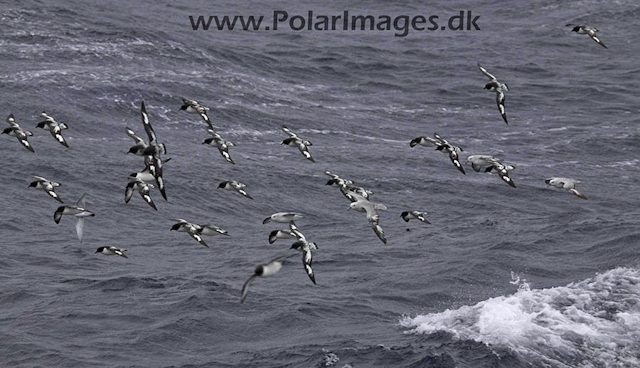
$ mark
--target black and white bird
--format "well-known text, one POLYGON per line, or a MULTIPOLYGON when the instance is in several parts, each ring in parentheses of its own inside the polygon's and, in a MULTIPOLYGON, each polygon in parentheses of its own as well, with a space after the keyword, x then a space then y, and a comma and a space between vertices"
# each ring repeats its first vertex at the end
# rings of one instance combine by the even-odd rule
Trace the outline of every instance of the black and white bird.
POLYGON ((302 262, 306 273, 312 282, 316 284, 314 272, 312 266, 312 253, 311 251, 312 247, 311 243, 310 243, 303 238, 299 240, 292 244, 291 248, 300 250, 302 253, 302 262))
POLYGON ((218 185, 218 189, 223 189, 233 191, 235 191, 246 197, 250 199, 254 199, 245 191, 246 185, 237 181, 223 181, 218 185))
POLYGON ((235 145, 234 143, 227 141, 223 138, 216 132, 212 129, 209 128, 207 131, 213 136, 207 139, 201 144, 206 144, 211 146, 215 146, 219 150, 220 154, 224 157, 226 161, 232 164, 235 164, 230 155, 228 151, 229 147, 234 147, 235 145))
POLYGON ((603 47, 608 49, 608 47, 597 37, 596 33, 599 30, 595 28, 587 25, 577 25, 569 23, 570 24, 566 24, 566 26, 572 27, 572 32, 576 32, 578 34, 585 34, 587 35, 597 43, 603 47))
POLYGON ((344 179, 339 176, 339 175, 332 173, 329 171, 325 171, 325 175, 326 175, 332 178, 331 179, 327 181, 326 185, 336 186, 339 187, 348 185, 352 185, 355 183, 351 180, 344 179))
POLYGON ((214 128, 208 116, 209 108, 201 104, 194 100, 190 100, 182 97, 183 104, 179 109, 189 113, 194 114, 198 114, 205 122, 208 126, 209 130, 214 128))
POLYGON ((589 199, 585 195, 581 194, 577 189, 575 189, 576 184, 582 183, 581 181, 569 178, 555 177, 544 180, 547 185, 553 186, 559 189, 563 189, 567 190, 571 193, 583 199, 589 199))
POLYGON ((334 174, 328 171, 324 173, 332 178, 325 183, 331 186, 338 187, 342 194, 352 202, 358 200, 350 195, 353 193, 366 199, 368 199, 374 192, 359 186, 356 186, 352 180, 343 179, 336 174, 334 174))
POLYGON ((94 213, 86 209, 86 193, 82 195, 82 196, 75 205, 68 205, 60 206, 55 212, 53 217, 56 224, 59 224, 62 216, 64 215, 75 216, 76 221, 75 227, 78 238, 82 243, 84 225, 84 221, 85 217, 92 217, 96 215, 94 213))
POLYGON ((12 114, 7 117, 6 121, 11 126, 3 130, 1 134, 6 134, 13 137, 16 137, 21 144, 27 149, 32 152, 35 152, 32 146, 26 137, 33 136, 32 132, 25 130, 15 121, 13 114, 12 114))
POLYGON ((50 196, 58 201, 58 202, 63 203, 63 201, 58 195, 55 191, 55 187, 61 186, 61 183, 51 181, 43 177, 37 176, 32 177, 37 180, 30 183, 29 187, 32 187, 38 189, 42 189, 50 196))
POLYGON ((298 239, 291 245, 291 249, 299 250, 302 254, 302 261, 305 271, 312 282, 316 284, 314 272, 312 268, 312 255, 311 250, 315 250, 319 248, 315 242, 309 242, 306 237, 292 221, 289 225, 291 233, 298 239))
POLYGON ((125 203, 129 202, 134 192, 134 191, 138 191, 147 204, 155 210, 158 210, 152 199, 150 195, 150 190, 155 187, 151 184, 147 184, 143 179, 136 179, 129 181, 125 189, 125 203))
POLYGON ((183 232, 187 232, 191 237, 206 247, 209 247, 203 239, 202 235, 208 236, 219 235, 224 235, 228 236, 228 232, 221 228, 211 224, 201 225, 191 223, 183 219, 173 219, 178 222, 174 224, 170 230, 171 231, 183 232))
POLYGON ((243 303, 247 296, 251 282, 257 277, 267 277, 272 276, 276 273, 281 269, 283 265, 285 260, 292 256, 280 256, 268 262, 263 264, 259 264, 255 269, 253 275, 247 279, 242 288, 240 302, 243 303))
POLYGON ((144 156, 144 152, 146 148, 147 150, 148 145, 143 138, 139 137, 133 130, 127 127, 125 127, 127 135, 133 139, 135 143, 135 145, 131 147, 130 148, 127 153, 136 154, 134 155, 144 156))
MULTIPOLYGON (((298 240, 302 240, 303 241, 308 242, 309 245, 310 249, 315 250, 319 248, 315 242, 309 242, 307 241, 306 237, 292 221, 289 225, 290 229, 290 233, 298 240)), ((295 242, 291 247, 291 249, 299 249, 295 242)))
POLYGON ((154 176, 151 172, 150 166, 149 165, 145 165, 145 167, 142 171, 138 172, 132 173, 129 175, 129 179, 138 180, 142 180, 146 182, 152 182, 156 181, 154 176))
POLYGON ((427 212, 415 211, 416 210, 412 211, 405 211, 401 213, 401 215, 402 219, 406 222, 408 222, 413 219, 416 219, 422 222, 428 224, 432 224, 426 219, 427 212))
POLYGON ((491 74, 483 67, 478 63, 477 65, 479 69, 484 75, 488 77, 490 81, 485 85, 485 89, 496 93, 496 102, 501 115, 506 124, 508 124, 505 108, 505 92, 508 91, 508 87, 505 83, 500 83, 496 78, 496 77, 491 74))
POLYGON ((166 154, 166 147, 164 143, 159 143, 156 134, 151 126, 144 102, 142 100, 141 107, 141 112, 142 122, 149 139, 148 145, 142 152, 144 156, 150 156, 149 168, 156 181, 158 189, 161 193, 164 199, 168 200, 167 198, 163 175, 163 161, 161 157, 162 154, 166 154))
POLYGON ((270 244, 272 244, 279 239, 293 238, 297 238, 295 234, 289 230, 274 230, 269 234, 269 238, 268 240, 270 244))
POLYGON ((304 215, 298 213, 290 212, 279 212, 271 215, 263 220, 263 224, 270 222, 286 223, 290 223, 298 220, 304 217, 304 215))
POLYGON ((466 175, 465 171, 459 160, 459 152, 463 152, 463 149, 450 143, 445 139, 444 139, 436 133, 434 133, 434 138, 422 136, 415 138, 410 142, 410 146, 414 147, 419 144, 425 146, 429 146, 433 145, 437 151, 440 151, 449 155, 450 160, 459 171, 466 175))
POLYGON ((68 144, 62 134, 62 130, 69 128, 65 123, 60 123, 58 122, 44 111, 40 115, 44 120, 38 123, 36 127, 49 131, 52 136, 61 144, 66 147, 69 148, 68 144))
POLYGON ((308 150, 308 146, 312 146, 312 143, 310 141, 301 139, 297 134, 285 126, 283 124, 282 129, 285 133, 289 135, 289 138, 283 140, 281 144, 293 147, 297 147, 303 155, 304 157, 313 162, 315 162, 308 150))
POLYGON ((471 164, 474 171, 478 172, 482 171, 491 173, 494 172, 498 174, 504 182, 515 188, 515 184, 509 175, 509 171, 515 169, 515 167, 511 165, 506 165, 496 158, 492 156, 486 155, 472 155, 467 158, 467 162, 471 164))
POLYGON ((104 246, 97 248, 97 249, 95 253, 100 253, 106 255, 117 255, 126 258, 128 258, 126 254, 124 253, 128 250, 122 248, 118 248, 113 246, 104 246))
POLYGON ((369 200, 363 197, 356 194, 352 194, 352 197, 356 200, 352 202, 351 201, 349 209, 353 209, 360 212, 365 212, 367 220, 375 233, 381 241, 385 244, 387 244, 383 229, 379 226, 379 217, 378 210, 385 210, 388 208, 383 204, 370 202, 369 200))

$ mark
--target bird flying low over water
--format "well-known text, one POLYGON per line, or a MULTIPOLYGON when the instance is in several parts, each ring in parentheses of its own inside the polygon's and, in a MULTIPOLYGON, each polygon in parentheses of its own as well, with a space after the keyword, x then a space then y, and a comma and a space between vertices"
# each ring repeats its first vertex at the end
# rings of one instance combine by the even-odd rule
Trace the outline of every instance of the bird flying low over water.
POLYGON ((466 175, 466 173, 460 162, 458 153, 463 151, 463 149, 457 146, 452 145, 446 140, 441 137, 436 133, 434 133, 434 138, 422 136, 415 138, 410 142, 410 146, 413 147, 419 144, 425 146, 434 145, 436 150, 448 154, 451 161, 454 165, 461 172, 466 175))
POLYGON ((217 147, 220 153, 225 159, 228 163, 235 164, 230 155, 228 151, 229 147, 234 147, 235 145, 234 143, 227 141, 223 138, 216 132, 212 129, 210 127, 207 131, 213 136, 207 139, 201 144, 205 144, 217 147))
POLYGON ((515 167, 511 165, 506 165, 496 158, 492 156, 486 155, 472 155, 467 158, 467 162, 471 164, 474 170, 474 171, 478 172, 482 171, 491 173, 492 172, 497 172, 501 179, 511 186, 515 188, 515 184, 509 175, 509 170, 515 169, 515 167))
POLYGON ((586 25, 577 25, 569 23, 565 25, 568 26, 573 27, 571 32, 575 32, 579 34, 585 34, 587 35, 597 43, 603 47, 608 49, 608 47, 596 36, 596 32, 599 32, 597 28, 586 25))
POLYGON ((3 130, 1 134, 6 134, 13 137, 16 137, 21 144, 29 151, 34 152, 32 145, 28 142, 27 137, 29 136, 33 136, 32 132, 22 129, 20 125, 15 121, 13 114, 12 114, 7 117, 6 121, 11 126, 3 130))
POLYGON ((581 181, 569 178, 553 177, 554 178, 549 178, 545 180, 545 184, 561 189, 566 189, 571 193, 583 199, 589 199, 585 195, 581 194, 577 189, 575 189, 576 184, 581 183, 581 181))
POLYGON ((122 248, 118 248, 113 246, 105 246, 97 248, 97 249, 95 253, 100 253, 106 255, 117 255, 126 258, 128 258, 126 254, 124 253, 128 250, 122 248))
POLYGON ((365 212, 367 220, 375 233, 381 241, 385 244, 387 244, 383 229, 379 225, 379 217, 378 210, 385 210, 388 208, 383 204, 370 202, 369 200, 357 194, 354 193, 350 195, 356 200, 352 202, 351 201, 349 209, 353 209, 360 212, 365 212))
POLYGON ((247 296, 251 282, 257 277, 267 277, 272 276, 276 273, 281 269, 283 265, 285 260, 292 256, 280 256, 268 262, 263 264, 259 264, 255 269, 253 275, 247 279, 242 288, 240 302, 243 303, 247 296))
POLYGON ((62 199, 55 192, 55 187, 59 187, 61 184, 56 182, 50 181, 43 177, 37 176, 32 177, 37 180, 30 183, 29 187, 32 187, 38 189, 42 189, 50 196, 58 201, 58 202, 63 203, 62 199))
POLYGON ((82 195, 82 196, 75 205, 67 205, 61 206, 55 211, 54 216, 54 220, 58 225, 63 215, 69 215, 74 216, 76 220, 76 224, 75 226, 78 238, 82 243, 84 224, 84 217, 92 217, 96 215, 94 213, 85 209, 86 205, 86 193, 82 195))
POLYGON ((479 69, 483 74, 489 78, 489 82, 485 85, 485 89, 496 93, 496 102, 501 115, 506 124, 508 124, 505 108, 505 92, 508 91, 508 87, 505 83, 500 83, 496 78, 496 77, 491 74, 483 67, 478 63, 477 65, 479 69))
POLYGON ((208 224, 204 225, 200 225, 188 222, 183 219, 173 219, 178 222, 174 224, 170 230, 171 231, 183 232, 187 232, 190 236, 204 246, 209 247, 206 243, 202 238, 202 235, 210 236, 215 235, 224 235, 228 236, 228 232, 225 230, 214 225, 208 224))
POLYGON ((432 224, 426 219, 427 212, 413 211, 405 211, 401 213, 401 215, 402 219, 406 222, 408 222, 413 219, 417 219, 422 222, 428 224, 432 224))
POLYGON ((331 179, 327 181, 326 185, 336 186, 340 186, 351 185, 355 183, 351 180, 342 179, 339 175, 331 173, 330 171, 325 171, 325 175, 326 175, 332 178, 331 179))
POLYGON ((69 128, 65 123, 59 123, 52 117, 47 114, 44 110, 40 115, 44 120, 38 123, 36 127, 41 129, 48 130, 53 137, 61 144, 66 147, 69 148, 68 144, 62 134, 62 130, 69 128))
POLYGON ((270 222, 286 223, 290 223, 300 219, 304 217, 304 215, 298 213, 288 212, 278 212, 280 213, 275 213, 271 215, 263 220, 263 224, 270 222))
POLYGON ((218 188, 221 188, 227 190, 235 191, 246 197, 250 199, 253 199, 245 190, 246 185, 237 181, 224 181, 219 184, 218 188))
POLYGON ((311 250, 319 249, 315 242, 309 242, 301 231, 297 227, 294 223, 289 223, 290 230, 298 240, 292 244, 290 249, 295 249, 302 252, 302 261, 305 271, 312 282, 316 284, 314 272, 312 268, 312 254, 311 250))
POLYGON ((304 157, 313 162, 315 162, 308 150, 308 146, 312 146, 312 143, 310 141, 301 139, 297 134, 285 126, 283 124, 282 129, 285 133, 289 135, 289 138, 283 140, 281 144, 293 147, 297 147, 303 155, 304 157))
POLYGON ((328 171, 324 173, 332 178, 326 182, 326 186, 327 185, 338 187, 343 195, 352 202, 356 201, 358 199, 350 194, 354 194, 360 197, 367 199, 373 194, 373 191, 364 188, 359 186, 356 186, 352 180, 343 179, 336 174, 334 174, 328 171))
POLYGON ((185 111, 188 113, 194 114, 198 114, 205 122, 208 126, 209 129, 213 129, 213 126, 208 116, 208 112, 210 109, 194 100, 190 100, 182 97, 183 104, 179 109, 185 111))
POLYGON ((143 149, 142 154, 145 156, 150 156, 150 161, 149 168, 155 179, 159 190, 166 201, 167 199, 163 176, 163 161, 161 157, 162 154, 166 154, 166 146, 162 143, 158 142, 156 134, 151 126, 144 102, 142 100, 141 107, 141 112, 142 122, 149 139, 149 143, 147 147, 143 149))
POLYGON ((147 184, 144 180, 135 178, 137 179, 130 180, 125 189, 125 203, 129 202, 132 196, 134 191, 139 191, 140 195, 145 201, 150 206, 155 210, 157 210, 156 206, 153 201, 150 195, 150 190, 155 187, 151 184, 147 184))

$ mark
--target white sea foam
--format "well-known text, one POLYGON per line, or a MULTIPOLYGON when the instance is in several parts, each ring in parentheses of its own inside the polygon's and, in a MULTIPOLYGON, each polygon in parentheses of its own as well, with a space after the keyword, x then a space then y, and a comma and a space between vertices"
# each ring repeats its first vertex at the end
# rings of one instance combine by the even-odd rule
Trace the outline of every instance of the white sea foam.
POLYGON ((446 331, 458 339, 469 339, 495 346, 506 347, 530 359, 556 367, 640 367, 640 271, 633 268, 616 268, 586 280, 559 287, 529 290, 521 287, 515 294, 488 299, 477 304, 443 312, 402 318, 399 324, 410 329, 408 333, 429 334, 438 331, 446 331))

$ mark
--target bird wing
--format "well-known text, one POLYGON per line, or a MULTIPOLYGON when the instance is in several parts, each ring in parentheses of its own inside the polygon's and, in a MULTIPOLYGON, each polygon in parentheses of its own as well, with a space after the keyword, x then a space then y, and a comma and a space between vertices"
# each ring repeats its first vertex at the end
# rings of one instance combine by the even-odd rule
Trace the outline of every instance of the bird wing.
POLYGON ((206 247, 210 247, 204 241, 200 235, 198 229, 194 226, 188 226, 187 229, 188 234, 194 239, 204 246, 206 247))
POLYGON ((144 101, 142 101, 141 106, 141 112, 142 122, 145 130, 148 136, 150 144, 152 144, 156 143, 157 139, 156 135, 150 123, 148 115, 146 109, 144 101))
POLYGON ((80 241, 81 243, 82 241, 84 225, 84 218, 82 217, 76 217, 76 222, 75 226, 78 238, 80 241))
POLYGON ((573 188, 569 190, 570 192, 583 199, 588 199, 587 197, 582 194, 574 188, 573 188))
POLYGON ((372 223, 371 226, 375 233, 381 241, 385 244, 387 244, 387 241, 385 237, 383 229, 376 223, 377 224, 372 223))
POLYGON ((148 193, 143 193, 141 192, 140 194, 141 196, 145 201, 150 206, 155 210, 157 210, 157 208, 153 201, 151 197, 148 193))
POLYGON ((597 43, 605 48, 609 49, 608 48, 595 34, 589 33, 589 36, 597 43))
POLYGON ((508 124, 505 108, 505 96, 504 92, 501 90, 497 92, 496 93, 496 101, 497 105, 502 117, 506 124, 508 124))
POLYGON ((459 160, 459 156, 455 149, 449 151, 449 157, 451 161, 462 173, 466 175, 466 173, 462 165, 459 160))
POLYGON ((477 65, 480 71, 492 81, 497 80, 495 76, 491 74, 483 67, 478 63, 477 65))
POLYGON ((84 209, 86 205, 86 198, 87 194, 85 192, 77 202, 76 205, 77 206, 84 209))
POLYGON ((308 148, 306 144, 300 140, 297 140, 297 146, 298 148, 305 158, 313 162, 315 162, 308 150, 308 148))
POLYGON ((312 254, 308 243, 305 242, 305 244, 302 248, 302 260, 305 271, 310 279, 315 285, 316 283, 313 269, 312 268, 312 254))
POLYGON ((126 131, 127 135, 133 139, 134 139, 135 143, 138 144, 143 143, 141 144, 146 144, 144 140, 137 135, 136 135, 134 131, 127 127, 126 126, 126 131))
POLYGON ((255 279, 256 275, 254 274, 246 280, 246 281, 243 285, 241 292, 241 295, 240 302, 243 303, 247 296, 249 289, 250 283, 255 279))
POLYGON ((61 144, 66 147, 69 148, 69 147, 65 139, 61 133, 61 131, 60 127, 57 127, 57 129, 54 129, 50 130, 51 135, 61 144))
POLYGON ((295 139, 299 139, 299 136, 294 132, 288 128, 284 125, 282 127, 283 132, 284 132, 290 136, 290 137, 295 139))
POLYGON ((10 114, 6 119, 7 123, 11 125, 13 127, 20 127, 18 123, 15 122, 15 119, 13 114, 10 114))
POLYGON ((130 200, 132 196, 134 191, 134 187, 136 183, 136 181, 132 181, 128 183, 125 189, 125 203, 128 203, 130 200))

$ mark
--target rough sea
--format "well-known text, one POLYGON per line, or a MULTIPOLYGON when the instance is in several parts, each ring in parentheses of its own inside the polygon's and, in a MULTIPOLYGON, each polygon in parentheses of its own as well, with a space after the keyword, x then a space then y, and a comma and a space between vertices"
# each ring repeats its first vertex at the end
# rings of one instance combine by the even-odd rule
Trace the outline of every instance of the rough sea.
POLYGON ((28 130, 35 153, 25 150, 13 136, 1 135, 0 214, 0 367, 554 367, 640 367, 640 212, 638 208, 640 121, 639 4, 636 0, 528 1, 289 1, 25 1, 0 3, 0 115, 12 115, 28 130), (436 15, 443 19, 471 9, 481 30, 412 32, 397 38, 394 31, 292 31, 283 23, 278 31, 193 31, 188 16, 264 15, 269 21, 277 9, 305 16, 311 9, 315 14, 436 15), (139 112, 143 99, 155 131, 173 159, 164 166, 168 203, 155 190, 151 192, 159 211, 152 210, 137 194, 125 205, 124 192, 128 174, 144 168, 142 157, 125 153, 134 142, 124 133, 127 126, 146 139, 139 112), (274 277, 255 279, 245 303, 239 303, 240 289, 257 265, 283 254, 295 254, 288 239, 268 244, 268 232, 287 225, 261 223, 270 213, 293 210, 306 216, 295 223, 320 248, 313 253, 316 286, 307 278, 297 254, 274 277), (463 176, 442 153, 423 146, 409 147, 410 139, 436 132, 463 148, 462 161, 472 154, 494 154, 515 167, 510 174, 518 188, 507 186, 497 175, 468 171, 463 176), (389 244, 378 241, 362 213, 347 210, 349 203, 335 187, 326 186, 328 169, 374 192, 370 200, 388 206, 379 216, 389 244), (74 204, 84 192, 95 217, 86 218, 83 243, 76 238, 73 218, 65 215, 57 226, 52 217, 59 204, 40 190, 27 187, 35 174, 63 184, 56 191, 67 204, 74 204), (182 96, 210 106, 210 118, 222 136, 237 145, 229 150, 236 164, 227 164, 216 149, 200 143, 209 136, 200 117, 179 110, 182 96), (223 227, 231 236, 206 237, 211 248, 204 248, 184 233, 169 232, 175 218, 223 227), (509 126, 501 120, 493 93, 483 89, 488 79, 477 70, 478 62, 510 87, 505 99, 509 126), (70 126, 64 133, 70 148, 58 144, 48 132, 35 128, 42 110, 70 126), (281 145, 283 123, 314 144, 309 149, 317 163, 306 161, 297 149, 281 145), (578 179, 588 201, 544 184, 553 175, 578 179), (569 23, 593 25, 608 50, 565 26, 569 23), (254 200, 217 188, 222 179, 243 181, 254 200), (99 245, 127 248, 128 259, 94 254, 99 245), (427 211, 431 225, 399 218, 405 210, 427 211))

